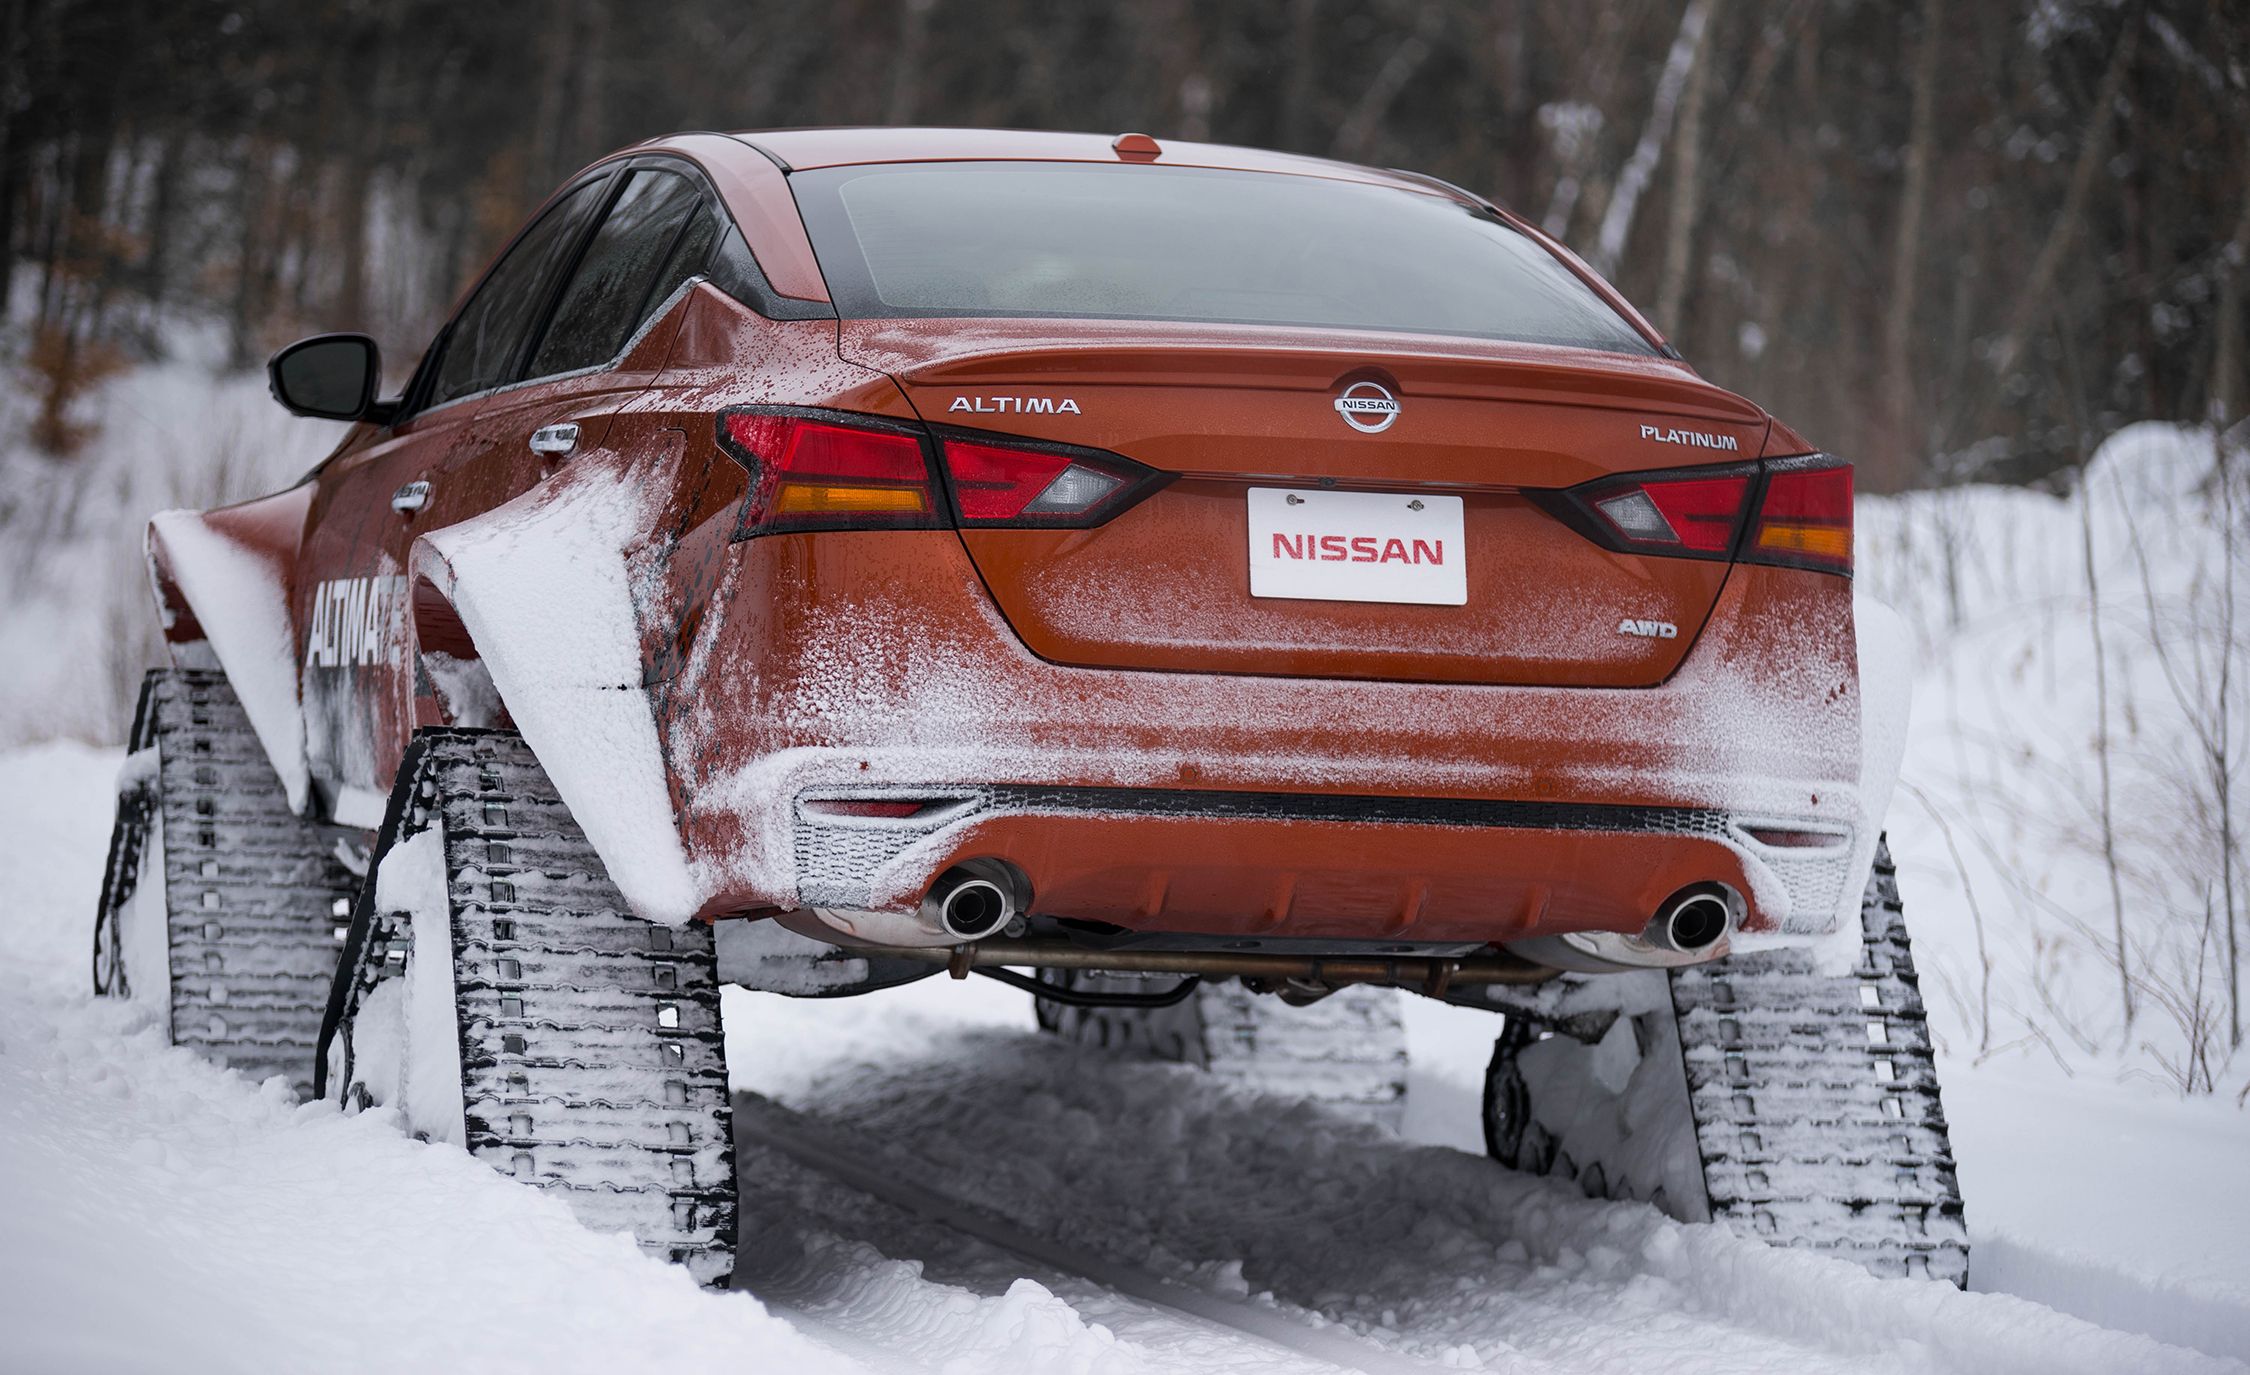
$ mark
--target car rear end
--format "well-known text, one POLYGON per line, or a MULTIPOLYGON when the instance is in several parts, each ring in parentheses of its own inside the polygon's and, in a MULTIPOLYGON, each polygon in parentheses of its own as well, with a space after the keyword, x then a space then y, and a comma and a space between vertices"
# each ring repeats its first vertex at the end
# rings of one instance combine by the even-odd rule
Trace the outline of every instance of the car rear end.
POLYGON ((744 474, 738 586, 763 589, 754 613, 729 603, 738 669, 700 678, 697 848, 731 903, 820 911, 800 926, 877 944, 942 944, 998 931, 1139 948, 1459 953, 1497 944, 1590 968, 1702 958, 1748 940, 1826 933, 1855 907, 1868 833, 1850 591, 1850 468, 1803 447, 1752 404, 1701 381, 1551 244, 1467 197, 1378 176, 1064 162, 960 161, 799 167, 790 182, 836 304, 843 361, 888 377, 896 394, 731 404, 717 418, 720 445, 744 474))

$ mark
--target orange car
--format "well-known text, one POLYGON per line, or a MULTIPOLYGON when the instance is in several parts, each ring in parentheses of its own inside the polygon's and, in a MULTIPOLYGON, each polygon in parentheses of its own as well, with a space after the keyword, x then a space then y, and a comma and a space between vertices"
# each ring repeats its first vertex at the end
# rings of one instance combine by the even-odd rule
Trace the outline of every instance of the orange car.
POLYGON ((943 129, 679 135, 626 149, 574 176, 497 258, 391 400, 366 336, 318 335, 274 357, 274 395, 294 412, 357 422, 299 486, 234 508, 156 517, 148 551, 174 667, 150 675, 97 934, 97 984, 168 996, 172 1033, 244 1065, 285 1069, 344 1102, 400 1102, 415 1126, 575 1196, 590 1219, 721 1275, 734 1224, 718 982, 833 996, 939 971, 988 973, 1037 991, 1046 1024, 1201 1062, 1279 1049, 1327 1016, 1396 1096, 1394 985, 1504 1013, 1486 1125, 1502 1158, 1646 1198, 1663 1182, 1625 1168, 1628 1106, 1533 1091, 1613 1034, 1661 1056, 1696 1179, 1663 1195, 1682 1216, 1743 1216, 1886 1267, 1958 1275, 1966 1257, 1912 972, 1876 858, 1896 709, 1862 689, 1851 587, 1851 471, 1751 403, 1707 383, 1575 255, 1506 210, 1433 178, 1250 150, 1104 136, 943 129), (1909 1151, 1884 1150, 1846 1227, 1802 1216, 1830 1140, 1730 1169, 1721 1141, 1802 1103, 1720 1080, 1803 1049, 1751 1012, 1696 1030, 1713 972, 1858 1030, 1872 1006, 1894 1034, 1840 1049, 1873 1133, 1915 1123, 1909 1151), (163 855, 162 900, 139 901, 142 854, 163 855))

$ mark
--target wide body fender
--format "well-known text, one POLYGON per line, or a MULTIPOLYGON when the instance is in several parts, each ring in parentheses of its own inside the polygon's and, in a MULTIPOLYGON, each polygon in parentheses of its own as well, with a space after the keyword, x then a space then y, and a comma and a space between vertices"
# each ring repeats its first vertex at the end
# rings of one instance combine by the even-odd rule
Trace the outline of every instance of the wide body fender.
POLYGON ((700 900, 675 819, 672 795, 648 685, 636 593, 658 498, 650 493, 648 468, 677 453, 679 432, 657 430, 627 451, 592 450, 523 495, 480 516, 421 536, 408 553, 419 638, 425 655, 442 639, 479 661, 507 718, 524 737, 635 914, 676 925, 697 916, 700 900))
POLYGON ((310 785, 297 662, 297 640, 290 612, 298 550, 306 523, 312 489, 305 484, 268 497, 211 511, 168 510, 151 517, 146 534, 146 558, 170 661, 181 667, 215 667, 225 672, 285 790, 292 809, 303 815, 310 805, 310 785))

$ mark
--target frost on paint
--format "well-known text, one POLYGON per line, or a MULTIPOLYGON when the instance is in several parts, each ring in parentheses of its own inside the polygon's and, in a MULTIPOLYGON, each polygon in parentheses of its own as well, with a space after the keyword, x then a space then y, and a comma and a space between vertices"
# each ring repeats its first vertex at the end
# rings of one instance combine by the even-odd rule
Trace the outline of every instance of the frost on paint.
POLYGON ((484 516, 426 535, 414 545, 414 576, 430 581, 450 602, 476 646, 498 700, 537 756, 634 912, 646 919, 679 925, 695 915, 701 903, 674 820, 666 767, 647 691, 627 558, 649 519, 642 488, 590 454, 524 495, 484 516))
MULTIPOLYGON (((1108 787, 1210 786, 1212 761, 1223 760, 1235 785, 1350 794, 1392 792, 1406 779, 1423 795, 1528 795, 1559 780, 1592 794, 1631 792, 1756 817, 1801 818, 1853 833, 1865 858, 1827 853, 1814 860, 1725 838, 1745 858, 1758 904, 1793 942, 1855 923, 1884 800, 1862 787, 1858 746, 1862 711, 1847 652, 1809 656, 1780 676, 1751 677, 1694 652, 1663 690, 1506 687, 1172 674, 1159 719, 1130 675, 1065 670, 1032 657, 996 611, 971 596, 952 620, 871 597, 819 607, 796 622, 799 633, 687 698, 671 739, 675 760, 726 757, 725 743, 747 720, 781 744, 685 789, 690 819, 714 815, 742 825, 742 842, 696 854, 695 880, 707 891, 753 891, 779 905, 846 905, 806 891, 794 799, 817 788, 955 788, 1066 777, 1108 787), (1289 722, 1321 727, 1350 722, 1353 745, 1294 750, 1289 722), (1493 737, 1544 744, 1513 765, 1489 760, 1493 737), (1631 767, 1586 763, 1622 737, 1634 740, 1631 767), (1810 798, 1799 779, 1833 779, 1810 798)), ((861 872, 869 905, 908 903, 949 838, 943 830, 861 872)), ((1778 613, 1726 594, 1714 610, 1706 641, 1740 637, 1746 620, 1778 613)), ((1846 601, 1779 613, 1825 618, 1794 635, 1799 644, 1839 644, 1846 601)))
POLYGON ((224 669, 286 791, 292 810, 305 811, 309 786, 305 736, 297 683, 295 637, 280 571, 266 558, 211 528, 202 512, 171 510, 158 513, 150 520, 149 541, 152 562, 160 553, 167 572, 193 610, 219 666, 224 669))

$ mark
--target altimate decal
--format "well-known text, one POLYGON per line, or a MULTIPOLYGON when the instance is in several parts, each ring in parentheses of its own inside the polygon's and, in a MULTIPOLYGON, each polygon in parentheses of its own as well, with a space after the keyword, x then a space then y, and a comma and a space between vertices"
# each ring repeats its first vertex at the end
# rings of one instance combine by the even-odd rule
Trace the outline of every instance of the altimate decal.
POLYGON ((1445 565, 1444 541, 1404 540, 1397 538, 1379 540, 1371 536, 1347 537, 1340 535, 1290 535, 1275 533, 1272 537, 1272 558, 1283 559, 1369 563, 1391 563, 1445 565))
POLYGON ((949 413, 1002 414, 1082 414, 1078 405, 1072 398, 1059 398, 1008 396, 976 397, 956 396, 948 407, 949 413))
POLYGON ((378 576, 321 581, 314 589, 306 636, 305 666, 330 668, 385 663, 394 629, 403 623, 407 578, 399 575, 378 576))
POLYGON ((1660 427, 1644 424, 1639 427, 1640 438, 1647 441, 1732 452, 1739 451, 1737 439, 1732 435, 1713 434, 1660 427))

